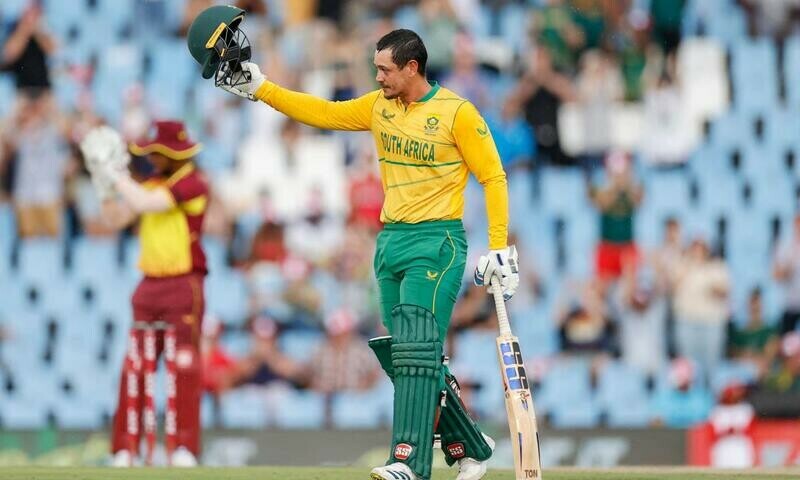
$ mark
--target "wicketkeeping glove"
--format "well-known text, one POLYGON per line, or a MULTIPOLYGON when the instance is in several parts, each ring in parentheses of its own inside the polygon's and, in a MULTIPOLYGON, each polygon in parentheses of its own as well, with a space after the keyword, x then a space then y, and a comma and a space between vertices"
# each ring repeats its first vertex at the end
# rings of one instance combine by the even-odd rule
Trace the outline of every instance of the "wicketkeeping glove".
POLYGON ((126 145, 120 134, 110 127, 106 126, 100 126, 89 131, 80 143, 80 149, 83 155, 86 166, 92 178, 92 182, 98 196, 102 200, 110 198, 114 195, 113 181, 118 175, 126 173, 130 158, 126 145))
POLYGON ((493 275, 496 275, 500 281, 500 286, 505 300, 509 300, 514 294, 519 285, 518 257, 515 246, 510 246, 503 249, 496 250, 492 250, 486 255, 480 257, 474 273, 474 283, 478 286, 486 286, 491 289, 490 281, 493 275))
POLYGON ((234 86, 229 84, 224 84, 218 85, 221 89, 252 101, 257 101, 255 93, 266 79, 265 75, 261 72, 257 64, 250 62, 243 62, 241 65, 241 71, 235 73, 229 78, 232 83, 237 83, 243 79, 249 77, 249 80, 234 86))

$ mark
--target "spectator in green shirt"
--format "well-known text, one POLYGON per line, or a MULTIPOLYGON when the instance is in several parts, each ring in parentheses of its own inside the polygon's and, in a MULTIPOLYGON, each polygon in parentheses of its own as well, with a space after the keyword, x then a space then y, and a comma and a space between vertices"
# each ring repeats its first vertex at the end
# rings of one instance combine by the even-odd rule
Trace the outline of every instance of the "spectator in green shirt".
POLYGON ((596 273, 604 283, 618 279, 626 267, 637 264, 638 252, 634 237, 634 216, 643 196, 642 187, 634 180, 629 156, 621 152, 613 152, 606 159, 606 167, 609 177, 609 183, 600 189, 590 186, 589 190, 592 201, 600 213, 600 231, 601 239, 596 251, 596 273))
POLYGON ((749 317, 747 324, 743 327, 733 327, 728 343, 728 347, 733 357, 748 360, 772 360, 778 351, 778 333, 774 328, 764 324, 764 315, 762 307, 761 289, 757 287, 751 291, 747 304, 747 309, 749 317))
POLYGON ((686 0, 650 0, 650 14, 652 22, 652 38, 662 49, 666 56, 677 50, 681 37, 681 26, 686 0))
POLYGON ((766 390, 778 393, 800 393, 800 333, 796 332, 792 332, 785 335, 781 342, 781 358, 775 362, 764 380, 763 384, 766 390))
POLYGON ((570 8, 564 0, 547 0, 544 7, 536 13, 534 19, 536 36, 538 43, 547 48, 552 58, 555 69, 563 73, 574 73, 576 65, 578 54, 583 47, 585 41, 583 31, 575 24, 570 8))
POLYGON ((748 303, 748 312, 749 318, 747 324, 742 327, 733 326, 729 337, 728 348, 733 358, 753 362, 764 372, 777 355, 779 346, 779 337, 776 329, 765 324, 763 316, 761 288, 755 288, 750 292, 748 303))

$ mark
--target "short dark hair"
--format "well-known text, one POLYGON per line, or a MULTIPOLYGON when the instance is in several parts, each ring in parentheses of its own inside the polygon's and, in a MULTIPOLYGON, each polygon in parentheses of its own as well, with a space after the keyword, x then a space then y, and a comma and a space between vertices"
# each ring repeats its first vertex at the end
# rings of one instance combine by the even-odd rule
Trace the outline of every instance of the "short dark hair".
POLYGON ((382 37, 376 44, 376 51, 381 51, 388 48, 392 50, 392 61, 402 69, 409 61, 414 60, 419 64, 418 73, 425 75, 428 54, 425 46, 419 35, 412 31, 407 29, 398 29, 390 32, 382 37))

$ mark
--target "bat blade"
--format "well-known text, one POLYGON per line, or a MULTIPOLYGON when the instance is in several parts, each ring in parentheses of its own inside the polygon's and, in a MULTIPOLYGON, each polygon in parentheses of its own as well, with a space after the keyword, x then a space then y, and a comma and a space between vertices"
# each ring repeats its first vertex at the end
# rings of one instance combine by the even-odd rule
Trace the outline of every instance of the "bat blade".
POLYGON ((506 407, 514 458, 516 480, 541 480, 542 476, 540 460, 540 451, 537 422, 533 402, 517 337, 513 336, 499 336, 496 341, 497 345, 497 350, 504 386, 506 407))

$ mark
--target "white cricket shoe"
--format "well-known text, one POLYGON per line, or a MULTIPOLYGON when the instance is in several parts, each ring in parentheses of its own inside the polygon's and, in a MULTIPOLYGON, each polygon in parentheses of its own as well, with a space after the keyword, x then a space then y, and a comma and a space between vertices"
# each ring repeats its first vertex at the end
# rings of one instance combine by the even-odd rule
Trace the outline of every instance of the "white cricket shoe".
POLYGON ((189 451, 186 447, 180 446, 172 453, 170 465, 173 467, 196 467, 198 464, 197 460, 194 454, 189 451))
MULTIPOLYGON (((459 470, 456 480, 479 480, 484 476, 487 470, 488 459, 483 461, 481 461, 467 457, 458 460, 459 470)), ((493 439, 484 433, 483 436, 493 452, 495 448, 495 443, 493 439)))
POLYGON ((397 462, 386 466, 377 467, 372 470, 370 476, 372 480, 417 480, 417 477, 411 469, 405 464, 401 462, 397 462))
POLYGON ((116 452, 111 459, 110 466, 117 468, 126 468, 132 466, 133 459, 131 453, 127 449, 123 449, 116 452))

